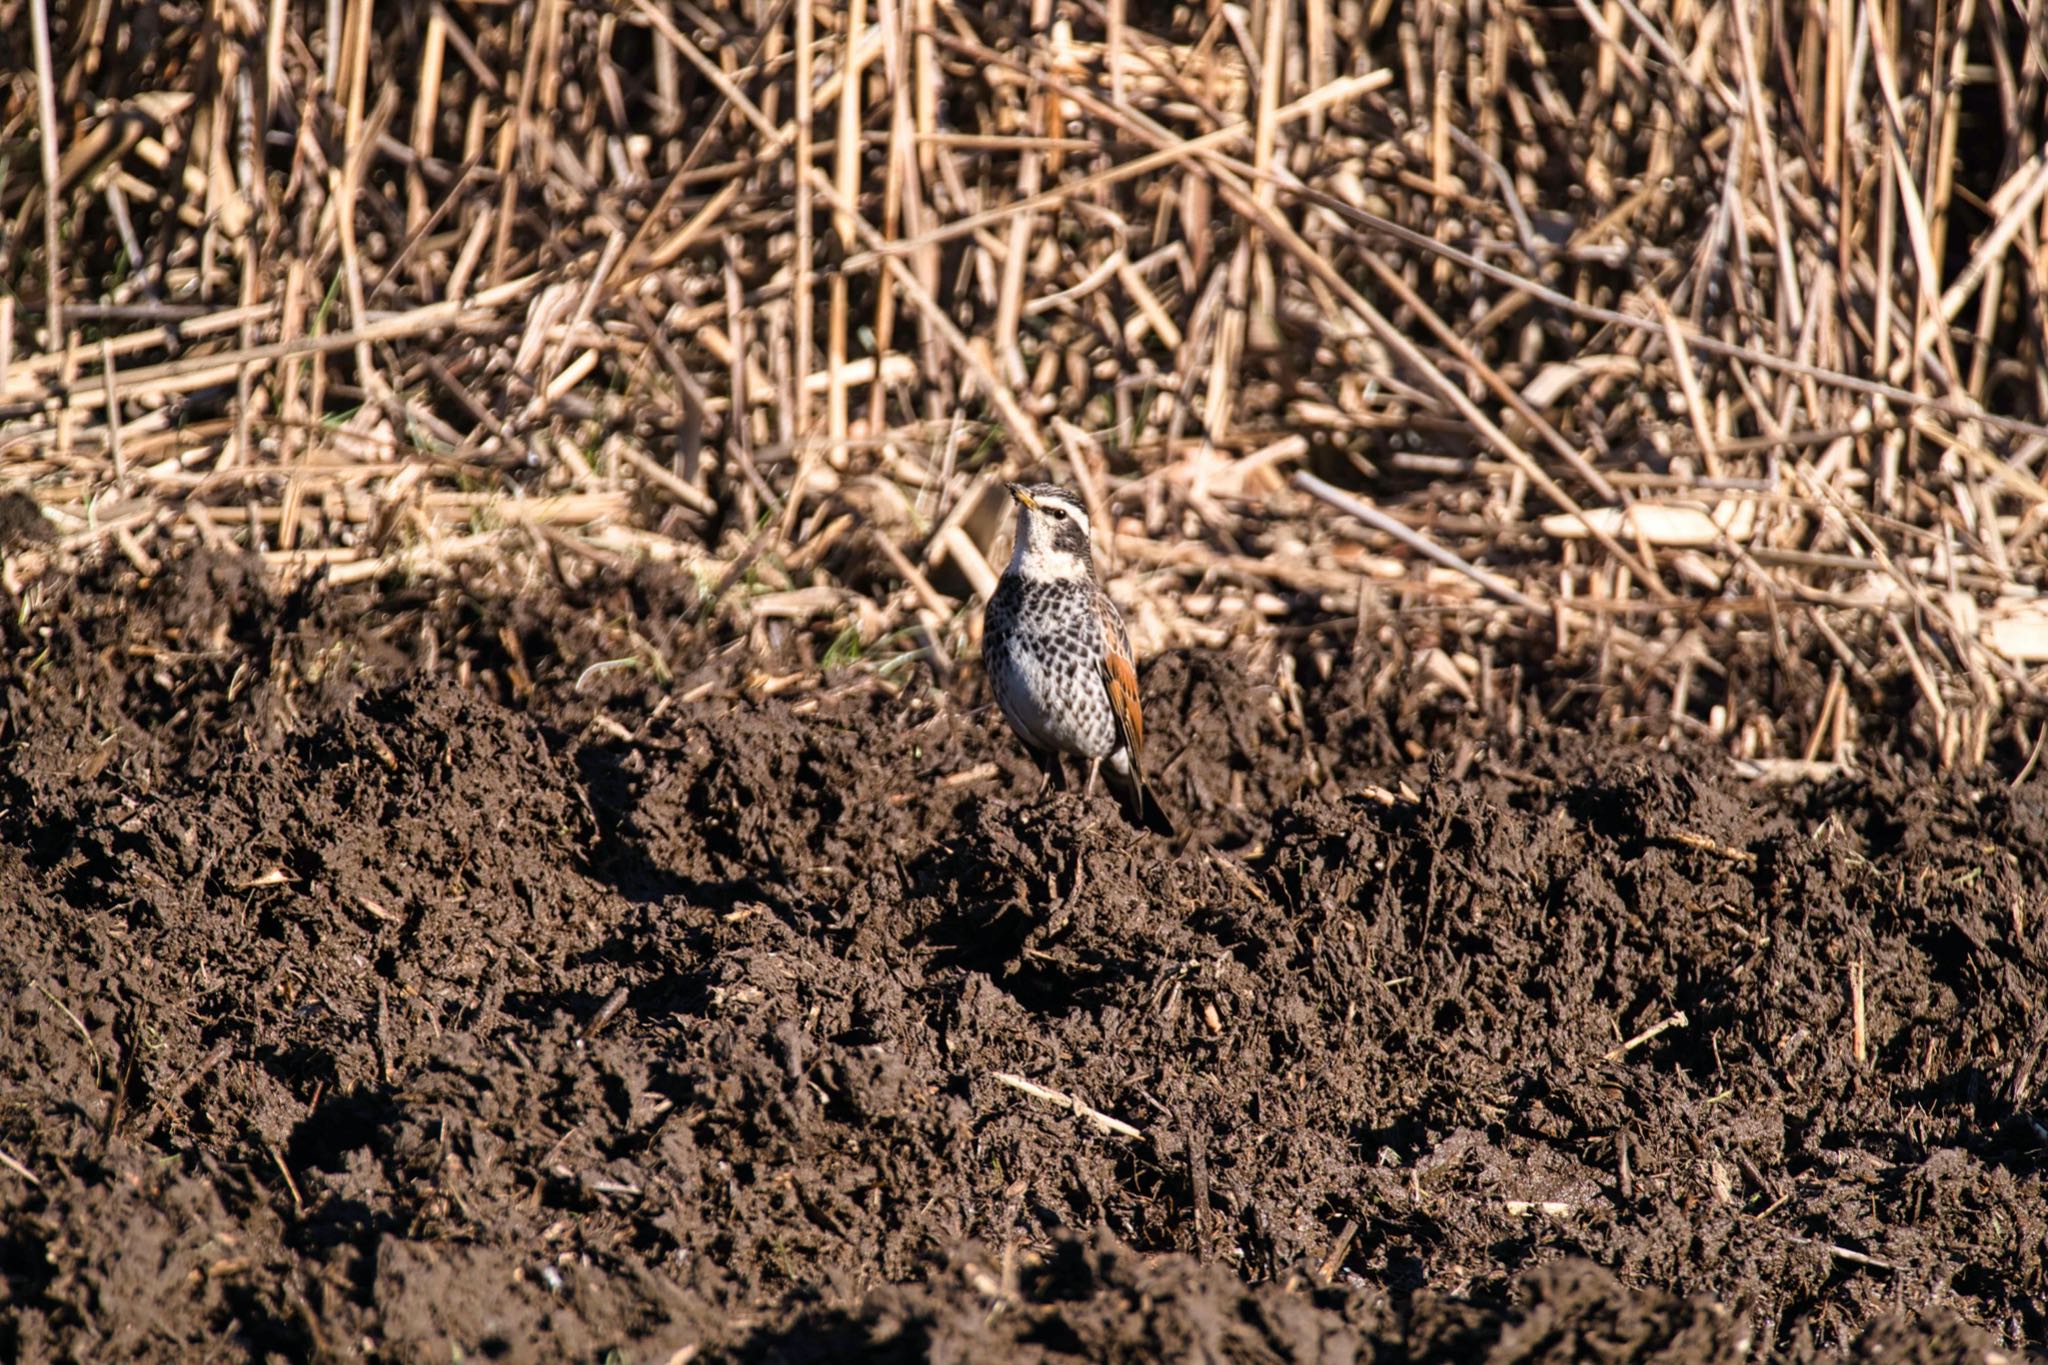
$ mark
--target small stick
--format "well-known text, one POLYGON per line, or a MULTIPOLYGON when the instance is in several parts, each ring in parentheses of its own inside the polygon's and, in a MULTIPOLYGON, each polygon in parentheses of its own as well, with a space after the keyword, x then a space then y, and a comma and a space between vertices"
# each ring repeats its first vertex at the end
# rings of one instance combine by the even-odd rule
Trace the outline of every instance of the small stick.
MULTIPOLYGON (((812 53, 815 17, 811 0, 799 0, 793 16, 795 69, 796 241, 794 304, 794 373, 800 377, 811 373, 815 340, 815 293, 813 277, 815 251, 815 217, 810 171, 815 167, 812 53)), ((795 434, 800 440, 809 434, 810 401, 801 384, 789 396, 795 434)))
POLYGON ((1640 83, 1648 83, 1650 79, 1647 71, 1628 45, 1619 38, 1608 25, 1601 13, 1587 0, 1573 0, 1585 22, 1602 44, 1602 57, 1616 60, 1627 69, 1632 79, 1640 83))
POLYGON ((1663 322, 1674 368, 1680 383, 1682 396, 1698 442, 1703 463, 1710 478, 1720 479, 1724 473, 1712 425, 1685 338, 1674 317, 1661 300, 1656 300, 1658 312, 1663 322))
POLYGON ((282 1154, 274 1142, 266 1140, 265 1146, 285 1182, 293 1202, 296 1217, 304 1218, 305 1210, 301 1194, 291 1173, 285 1162, 282 1154))
POLYGON ((585 1028, 583 1035, 585 1039, 593 1038, 602 1032, 617 1016, 629 1000, 629 989, 623 985, 613 991, 601 1005, 585 1028))
POLYGON ((1852 1014, 1852 1045, 1854 1059, 1858 1066, 1867 1064, 1867 1036, 1865 998, 1865 968, 1861 958, 1851 961, 1849 973, 1852 1014))
MULTIPOLYGON (((369 4, 359 3, 351 6, 348 41, 349 92, 347 106, 347 147, 351 148, 338 167, 329 167, 329 180, 335 204, 334 220, 351 327, 358 328, 367 320, 367 295, 357 234, 358 196, 378 140, 398 107, 397 89, 386 86, 366 121, 362 106, 367 75, 369 4)), ((388 390, 376 369, 373 350, 365 340, 354 347, 358 381, 371 396, 388 390)), ((492 278, 502 279, 508 218, 501 220, 497 254, 493 258, 492 278)), ((247 372, 238 368, 235 376, 240 380, 247 372)), ((511 194, 511 180, 506 179, 506 194, 511 194)))
POLYGON ((1125 0, 1109 0, 1107 18, 1107 50, 1105 59, 1110 71, 1112 101, 1120 107, 1125 105, 1124 49, 1125 0))
MULTIPOLYGON (((1266 26, 1260 53, 1262 65, 1257 92, 1257 107, 1253 141, 1253 163, 1260 172, 1270 174, 1274 164, 1278 128, 1277 117, 1284 74, 1286 28, 1291 4, 1269 2, 1266 8, 1266 26)), ((1269 254, 1260 246, 1256 227, 1246 232, 1252 255, 1258 257, 1254 274, 1258 285, 1257 310, 1263 326, 1270 326, 1277 309, 1276 284, 1269 254)), ((1261 179, 1253 191, 1261 204, 1270 210, 1276 201, 1276 186, 1272 179, 1261 179)), ((1211 431, 1221 431, 1221 424, 1212 424, 1211 431)))
MULTIPOLYGON (((428 190, 419 164, 433 154, 436 121, 442 84, 442 68, 445 55, 448 19, 445 9, 435 5, 429 10, 420 59, 418 96, 413 113, 410 145, 416 159, 406 173, 407 207, 406 221, 408 233, 416 233, 429 217, 428 190)), ((274 61, 265 67, 269 80, 265 87, 265 100, 276 99, 276 65, 274 61)))
POLYGON ((1677 1010, 1606 1053, 1605 1060, 1618 1061, 1638 1047, 1654 1039, 1670 1029, 1689 1025, 1689 1020, 1684 1010, 1677 1010))
MULTIPOLYGON (((847 12, 843 34, 842 79, 838 95, 834 176, 838 196, 832 221, 843 255, 852 253, 856 240, 851 220, 859 195, 862 139, 861 98, 863 89, 861 40, 865 23, 865 0, 854 0, 847 12)), ((845 271, 832 274, 828 297, 828 435, 832 444, 830 457, 835 466, 844 460, 849 420, 846 368, 850 301, 849 280, 845 271)), ((784 536, 793 530, 802 498, 804 468, 801 464, 784 511, 784 536)))
POLYGON ((1144 1135, 1140 1129, 1104 1113, 1063 1092, 1036 1084, 1020 1076, 1004 1072, 991 1072, 992 1078, 1003 1084, 1033 1097, 1070 1108, 1075 1115, 1087 1119, 1104 1133, 1135 1140, 1144 1140, 1144 1135))
MULTIPOLYGON (((1896 85, 1894 59, 1879 11, 1868 11, 1872 42, 1878 58, 1875 65, 1879 88, 1890 117, 1880 140, 1895 167, 1895 189, 1900 202, 1917 273, 1916 307, 1938 314, 1940 308, 1939 285, 1941 274, 1937 268, 1926 207, 1918 191, 1902 139, 1906 121, 1896 85)), ((1945 328, 1937 326, 1933 332, 1942 366, 1953 385, 1961 378, 1945 328)))
POLYGON ((4 1149, 0 1149, 0 1166, 4 1166, 17 1174, 34 1186, 40 1186, 42 1182, 36 1175, 4 1149))
POLYGON ((381 979, 376 985, 377 1007, 375 1022, 375 1047, 382 1081, 387 1086, 392 1083, 392 1069, 391 1050, 388 1037, 389 1023, 389 1006, 388 993, 381 979))
POLYGON ((1673 841, 1690 848, 1710 853, 1746 866, 1754 865, 1756 859, 1754 853, 1723 844, 1707 836, 1688 831, 1672 831, 1671 837, 1673 841))
POLYGON ((1903 651, 1909 670, 1938 723, 1946 718, 1949 709, 1924 661, 1895 615, 1886 615, 1885 624, 1903 651))
MULTIPOLYGON (((2041 757, 2044 743, 2048 743, 2048 722, 2044 722, 2041 729, 2032 743, 2029 756, 2019 773, 2009 782, 2009 787, 2015 789, 2022 785, 2033 772, 2041 757)), ((2020 736, 2024 738, 2024 724, 2020 728, 2020 736)))
POLYGON ((716 515, 718 504, 705 493, 658 463, 630 442, 620 441, 613 448, 613 452, 651 483, 666 492, 678 502, 706 516, 716 515))
MULTIPOLYGON (((1010 218, 995 324, 994 346, 999 370, 1013 386, 1023 387, 1028 381, 1018 337, 1023 312, 1026 271, 1037 220, 1037 215, 1026 211, 1010 218)), ((1044 159, 1034 150, 1021 155, 1017 172, 1017 192, 1026 202, 1037 195, 1042 180, 1044 159)))
POLYGON ((1937 314, 1925 320, 1915 342, 1918 348, 1930 345, 1935 329, 1952 321, 1984 279, 1989 267, 2006 249, 2048 193, 2048 161, 2039 153, 2016 173, 1992 196, 1991 205, 1996 209, 2001 199, 2009 202, 1989 232, 1979 241, 1966 265, 1940 297, 1937 314))
POLYGON ((930 582, 889 538, 878 530, 871 530, 870 539, 912 590, 925 608, 942 619, 950 618, 957 608, 952 600, 937 592, 930 582))
POLYGON ((1763 171, 1767 205, 1774 228, 1774 243, 1779 259, 1778 287, 1789 325, 1796 330, 1805 316, 1805 305, 1798 288, 1799 270, 1793 254, 1793 238, 1789 227, 1775 148, 1778 144, 1763 107, 1750 11, 1744 0, 1737 0, 1735 24, 1744 79, 1741 93, 1747 102, 1750 122, 1757 134, 1757 157, 1763 171))
POLYGON ((1787 1240, 1799 1245, 1817 1248, 1842 1261, 1895 1272, 1902 1269, 1897 1263, 1860 1252, 1838 1245, 1786 1233, 1787 1240))
MULTIPOLYGON (((889 112, 889 129, 884 160, 882 237, 889 240, 902 234, 906 199, 915 197, 917 181, 910 110, 910 92, 906 77, 909 60, 903 36, 901 5, 883 4, 878 18, 887 32, 883 48, 889 112)), ((892 281, 885 275, 877 279, 872 349, 878 358, 889 353, 893 344, 897 307, 892 281)), ((869 386, 869 431, 884 431, 887 415, 887 391, 878 368, 877 381, 869 386)), ((919 221, 917 204, 907 207, 914 223, 919 221)))
POLYGON ((67 253, 60 249, 58 197, 60 184, 54 80, 49 24, 45 0, 31 0, 29 7, 35 68, 40 159, 44 185, 43 215, 46 292, 45 312, 49 347, 55 351, 65 336, 60 264, 67 253))
POLYGON ((1318 1276, 1325 1283, 1331 1283, 1340 1269, 1359 1228, 1356 1219, 1347 1219, 1328 1253, 1318 1267, 1318 1276))
POLYGON ((1096 475, 1090 452, 1099 457, 1099 447, 1092 436, 1055 414, 1050 421, 1068 460, 1068 464, 1088 510, 1091 526, 1106 528, 1106 571, 1115 572, 1121 568, 1113 528, 1115 523, 1108 501, 1096 475))
POLYGON ((100 345, 102 365, 102 379, 106 402, 105 420, 108 446, 114 467, 117 486, 124 495, 129 491, 129 473, 125 448, 122 437, 115 362, 109 341, 102 337, 100 345))
POLYGON ((1745 1153, 1738 1151, 1734 1155, 1738 1166, 1745 1176, 1761 1193, 1774 1199, 1777 1197, 1777 1189, 1764 1175, 1749 1156, 1745 1153))

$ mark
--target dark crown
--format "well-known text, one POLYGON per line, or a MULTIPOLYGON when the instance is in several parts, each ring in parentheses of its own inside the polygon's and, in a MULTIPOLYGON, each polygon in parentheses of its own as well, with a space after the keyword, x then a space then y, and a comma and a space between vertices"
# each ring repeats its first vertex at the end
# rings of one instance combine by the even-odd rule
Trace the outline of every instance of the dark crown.
POLYGON ((1026 485, 1025 492, 1036 501, 1061 503, 1085 515, 1086 509, 1081 499, 1069 489, 1059 485, 1047 483, 1026 485))

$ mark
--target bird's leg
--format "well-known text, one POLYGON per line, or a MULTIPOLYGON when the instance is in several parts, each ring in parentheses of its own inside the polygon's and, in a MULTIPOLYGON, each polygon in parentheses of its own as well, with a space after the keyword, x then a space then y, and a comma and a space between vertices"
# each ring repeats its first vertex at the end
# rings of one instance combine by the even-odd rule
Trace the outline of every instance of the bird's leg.
POLYGON ((1098 778, 1102 759, 1098 757, 1089 759, 1089 768, 1087 781, 1084 790, 1084 797, 1092 799, 1093 792, 1098 778))
POLYGON ((1056 787, 1061 790, 1066 790, 1067 780, 1062 758, 1058 752, 1053 750, 1043 750, 1026 746, 1041 772, 1041 784, 1035 799, 1043 799, 1049 789, 1056 787))

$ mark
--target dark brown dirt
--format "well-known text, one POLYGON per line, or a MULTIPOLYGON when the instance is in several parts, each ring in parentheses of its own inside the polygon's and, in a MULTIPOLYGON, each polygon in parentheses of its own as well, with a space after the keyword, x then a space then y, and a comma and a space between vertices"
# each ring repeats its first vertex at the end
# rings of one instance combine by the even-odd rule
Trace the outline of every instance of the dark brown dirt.
POLYGON ((1174 854, 1066 795, 1034 806, 1035 776, 974 688, 852 673, 766 698, 751 654, 712 648, 683 596, 639 582, 505 608, 459 590, 275 599, 231 564, 185 566, 146 590, 90 581, 5 605, 0 771, 0 1357, 332 1356, 402 1359, 735 1359, 1498 1360, 1970 1359, 2040 1343, 2048 1329, 2044 789, 1891 770, 1785 796, 1739 781, 1717 758, 1532 723, 1512 749, 1474 746, 1487 721, 1410 687, 1398 644, 1298 656, 1299 694, 1248 658, 1165 657, 1145 675, 1161 790, 1208 846, 1174 854), (997 1079, 1007 1073, 1066 1093, 1139 1131, 1120 1137, 997 1079), (1864 979, 1867 1061, 1853 1057, 1852 973, 1864 979), (585 676, 632 628, 643 662, 585 676), (1685 1020, 1621 1053, 1618 1044, 1681 1012, 1685 1020))

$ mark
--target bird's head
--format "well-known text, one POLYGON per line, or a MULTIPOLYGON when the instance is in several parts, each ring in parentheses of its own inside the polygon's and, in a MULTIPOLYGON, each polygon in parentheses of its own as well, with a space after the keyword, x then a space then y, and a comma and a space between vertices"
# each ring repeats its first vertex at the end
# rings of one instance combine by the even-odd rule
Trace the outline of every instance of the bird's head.
POLYGON ((1011 483, 1006 487, 1017 508, 1016 536, 1011 568, 1032 578, 1092 577, 1091 527, 1086 507, 1074 493, 1057 485, 1011 483))

